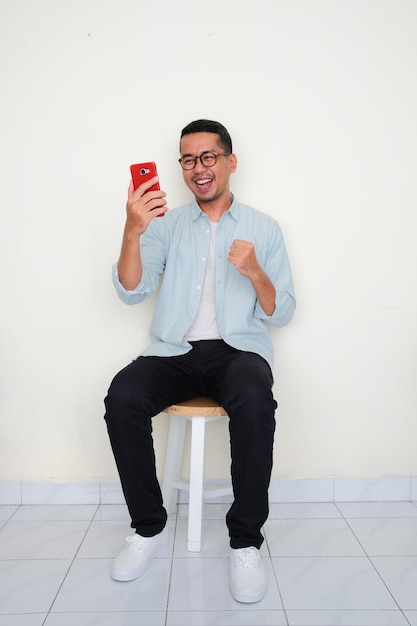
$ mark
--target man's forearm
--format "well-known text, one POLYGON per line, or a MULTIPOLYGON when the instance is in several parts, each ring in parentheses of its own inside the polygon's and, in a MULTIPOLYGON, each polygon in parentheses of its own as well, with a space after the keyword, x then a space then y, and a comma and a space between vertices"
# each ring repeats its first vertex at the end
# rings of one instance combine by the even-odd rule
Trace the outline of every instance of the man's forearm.
POLYGON ((138 285, 142 278, 142 265, 140 251, 140 237, 136 234, 129 233, 125 231, 123 238, 120 256, 117 264, 119 280, 120 282, 126 290, 134 290, 138 285))
POLYGON ((272 282, 264 271, 260 268, 250 279, 254 288, 258 301, 266 315, 271 316, 275 310, 276 291, 272 282))

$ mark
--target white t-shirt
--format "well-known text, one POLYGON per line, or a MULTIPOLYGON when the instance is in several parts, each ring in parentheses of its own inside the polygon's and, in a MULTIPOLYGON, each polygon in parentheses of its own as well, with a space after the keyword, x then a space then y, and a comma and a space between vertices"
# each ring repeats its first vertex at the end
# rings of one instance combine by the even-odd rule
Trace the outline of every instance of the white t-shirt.
POLYGON ((215 239, 218 222, 210 222, 211 230, 208 256, 201 296, 198 312, 193 323, 185 335, 185 340, 189 341, 193 341, 215 339, 222 339, 217 324, 216 302, 215 295, 215 239))

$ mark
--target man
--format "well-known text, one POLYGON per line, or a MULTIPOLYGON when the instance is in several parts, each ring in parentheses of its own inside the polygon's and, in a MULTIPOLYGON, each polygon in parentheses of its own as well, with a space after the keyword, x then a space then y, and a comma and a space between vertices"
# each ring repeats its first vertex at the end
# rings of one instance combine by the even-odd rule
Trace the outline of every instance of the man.
POLYGON ((265 321, 282 327, 291 320, 295 306, 291 273, 284 242, 279 226, 272 218, 236 201, 230 191, 229 180, 238 165, 229 133, 221 123, 199 119, 186 126, 181 132, 180 159, 184 181, 195 197, 194 201, 168 213, 164 191, 147 191, 157 181, 156 177, 128 193, 127 214, 120 256, 113 270, 113 280, 120 298, 129 305, 142 302, 153 294, 163 276, 150 331, 151 345, 114 378, 105 401, 108 432, 135 534, 127 539, 126 546, 113 562, 111 576, 117 580, 131 580, 142 575, 151 561, 166 545, 166 515, 156 474, 151 419, 169 405, 198 396, 210 395, 224 406, 229 416, 234 500, 226 517, 231 549, 230 568, 230 587, 233 597, 239 602, 257 602, 264 596, 267 587, 265 573, 259 552, 263 539, 261 529, 268 516, 268 489, 271 476, 276 404, 272 392, 273 380, 271 369, 273 350, 265 321))

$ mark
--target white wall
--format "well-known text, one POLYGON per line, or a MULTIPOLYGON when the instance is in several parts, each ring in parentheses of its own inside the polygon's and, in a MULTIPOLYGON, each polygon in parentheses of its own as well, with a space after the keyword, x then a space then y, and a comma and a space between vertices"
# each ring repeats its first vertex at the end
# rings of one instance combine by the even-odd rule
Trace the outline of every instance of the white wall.
MULTIPOLYGON (((417 2, 406 0, 214 0, 207 4, 188 0, 72 0, 0 0, 1 307, 0 479, 88 480, 117 477, 103 419, 103 399, 112 376, 146 345, 152 302, 132 308, 119 303, 111 283, 109 270, 119 253, 130 162, 156 160, 171 209, 189 198, 177 163, 179 130, 198 116, 221 120, 230 130, 240 163, 232 185, 238 199, 276 217, 283 229, 293 268, 298 308, 291 326, 273 332, 277 353, 274 371, 279 405, 274 477, 417 475, 417 333, 416 226, 417 2)), ((210 433, 209 475, 228 476, 226 424, 215 424, 210 433)), ((160 467, 168 429, 161 415, 155 419, 155 444, 160 467)))

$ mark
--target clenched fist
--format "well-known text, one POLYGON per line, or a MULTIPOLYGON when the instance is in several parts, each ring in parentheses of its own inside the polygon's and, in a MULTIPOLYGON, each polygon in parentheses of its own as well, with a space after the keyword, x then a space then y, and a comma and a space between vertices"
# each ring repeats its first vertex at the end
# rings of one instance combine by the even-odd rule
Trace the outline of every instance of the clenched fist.
POLYGON ((254 245, 253 243, 243 240, 235 239, 230 247, 229 252, 228 261, 244 276, 250 278, 255 273, 259 272, 260 267, 256 257, 254 245))

